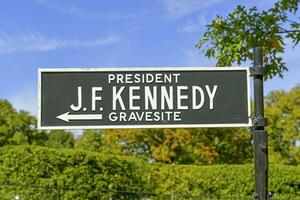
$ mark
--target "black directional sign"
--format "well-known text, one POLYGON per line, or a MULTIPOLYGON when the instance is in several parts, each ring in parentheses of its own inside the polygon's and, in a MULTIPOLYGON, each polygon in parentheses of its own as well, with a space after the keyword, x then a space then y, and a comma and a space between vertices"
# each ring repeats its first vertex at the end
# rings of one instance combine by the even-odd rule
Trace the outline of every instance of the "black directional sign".
POLYGON ((247 68, 202 68, 134 68, 84 69, 39 69, 39 110, 38 129, 86 129, 109 128, 191 127, 234 127, 251 126, 250 115, 249 78, 249 72, 247 68))

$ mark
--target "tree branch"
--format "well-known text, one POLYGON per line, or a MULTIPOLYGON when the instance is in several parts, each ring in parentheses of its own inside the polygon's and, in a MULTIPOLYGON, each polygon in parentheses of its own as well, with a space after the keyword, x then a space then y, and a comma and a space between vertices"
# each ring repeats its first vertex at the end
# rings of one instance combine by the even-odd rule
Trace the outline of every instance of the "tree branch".
POLYGON ((277 32, 280 34, 285 34, 292 33, 296 33, 300 32, 300 30, 290 30, 282 29, 284 30, 277 32))

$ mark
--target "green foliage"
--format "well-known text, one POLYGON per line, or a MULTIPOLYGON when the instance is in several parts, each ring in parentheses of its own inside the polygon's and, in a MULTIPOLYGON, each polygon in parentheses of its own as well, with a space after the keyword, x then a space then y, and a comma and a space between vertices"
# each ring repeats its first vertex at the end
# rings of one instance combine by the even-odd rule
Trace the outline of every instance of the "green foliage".
POLYGON ((47 138, 45 132, 38 132, 36 129, 36 118, 32 116, 28 113, 24 111, 17 112, 7 100, 0 100, 0 146, 11 144, 25 144, 42 145, 47 138))
POLYGON ((51 131, 47 134, 48 138, 46 142, 45 141, 45 146, 53 148, 70 148, 74 147, 74 137, 72 133, 70 132, 59 130, 57 131, 51 131))
POLYGON ((74 145, 74 138, 72 132, 60 131, 49 131, 51 132, 39 131, 37 130, 36 125, 37 121, 35 117, 24 111, 16 111, 12 106, 7 100, 0 100, 0 147, 6 145, 21 145, 28 144, 33 145, 46 146, 54 148, 72 148, 74 145))
POLYGON ((291 39, 293 45, 297 45, 300 40, 300 22, 292 21, 289 15, 297 15, 298 8, 300 0, 279 0, 274 6, 274 7, 260 12, 256 6, 248 9, 244 6, 237 6, 234 11, 224 18, 218 15, 211 23, 207 25, 207 30, 200 39, 196 47, 202 49, 205 56, 217 59, 217 66, 223 67, 230 66, 234 63, 241 64, 248 60, 252 60, 252 49, 255 47, 263 47, 263 60, 267 75, 268 78, 278 75, 282 78, 282 73, 288 69, 282 59, 282 54, 285 50, 284 38, 291 39))
POLYGON ((103 131, 99 130, 87 130, 76 140, 75 147, 76 148, 92 151, 99 151, 103 150, 103 131))
MULTIPOLYGON (((223 165, 201 166, 190 166, 163 165, 157 166, 153 165, 151 169, 151 177, 154 182, 153 183, 156 187, 156 192, 166 193, 187 194, 202 196, 213 196, 220 197, 216 199, 222 199, 226 197, 235 196, 234 194, 238 194, 239 196, 233 199, 242 199, 246 197, 253 197, 254 191, 254 170, 252 165, 223 165)), ((274 199, 279 198, 288 199, 286 198, 299 199, 300 191, 299 189, 300 185, 300 167, 289 166, 271 165, 269 169, 270 170, 269 177, 269 191, 271 192, 274 199)))
MULTIPOLYGON (((111 196, 121 200, 115 190, 126 191, 136 191, 143 188, 140 178, 143 174, 139 171, 143 169, 138 160, 88 152, 80 150, 61 150, 49 149, 44 147, 24 146, 5 146, 0 149, 0 183, 6 182, 16 183, 29 186, 32 185, 41 185, 50 187, 49 192, 52 196, 47 199, 54 199, 56 196, 56 192, 52 190, 55 185, 61 189, 66 188, 63 192, 63 199, 97 199, 109 190, 111 196)), ((31 197, 30 199, 42 199, 45 195, 46 191, 28 187, 20 191, 19 195, 31 197)), ((10 198, 15 194, 14 188, 6 187, 0 187, 0 195, 11 195, 10 198)))
POLYGON ((247 163, 252 157, 252 153, 251 134, 244 129, 231 129, 227 128, 219 129, 184 129, 180 128, 176 129, 140 129, 118 130, 105 130, 105 143, 119 150, 120 154, 133 155, 158 162, 166 163, 187 164, 205 164, 228 163, 247 163))
POLYGON ((268 134, 269 142, 269 147, 270 161, 275 163, 292 164, 300 164, 300 147, 296 142, 300 142, 300 86, 294 88, 288 92, 280 91, 275 91, 270 93, 266 98, 265 114, 268 119, 268 125, 266 129, 268 134))
MULTIPOLYGON (((156 193, 161 194, 174 194, 174 196, 187 195, 199 196, 199 198, 204 196, 219 199, 233 197, 240 200, 244 197, 253 197, 254 187, 254 171, 252 165, 218 165, 206 166, 153 164, 140 160, 128 157, 115 156, 87 151, 70 149, 66 150, 62 149, 58 150, 43 147, 25 146, 5 146, 0 149, 0 183, 17 183, 25 186, 17 190, 13 187, 6 187, 0 186, 0 194, 2 198, 5 194, 9 200, 18 192, 18 195, 22 197, 26 196, 31 199, 55 199, 57 194, 56 190, 60 190, 60 195, 61 199, 104 199, 106 193, 114 199, 134 199, 129 194, 125 194, 124 191, 156 193), (34 185, 47 186, 49 189, 29 187, 34 185)), ((270 165, 269 187, 274 198, 291 199, 299 199, 300 191, 300 167, 292 166, 270 165)))

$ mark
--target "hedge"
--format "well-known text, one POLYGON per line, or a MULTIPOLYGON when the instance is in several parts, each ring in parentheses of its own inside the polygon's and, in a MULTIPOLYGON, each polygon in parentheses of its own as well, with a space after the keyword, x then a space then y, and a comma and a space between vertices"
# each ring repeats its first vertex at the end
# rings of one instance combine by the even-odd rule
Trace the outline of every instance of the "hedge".
MULTIPOLYGON (((152 167, 150 172, 151 176, 156 177, 152 183, 154 186, 156 192, 164 193, 168 191, 177 194, 189 194, 194 196, 215 197, 218 199, 222 199, 234 197, 237 199, 253 199, 255 185, 254 178, 254 172, 253 165, 248 164, 246 165, 222 165, 200 166, 183 166, 161 165, 158 167, 152 167)), ((300 199, 300 166, 271 165, 269 168, 269 188, 271 199, 300 199)))
MULTIPOLYGON (((30 199, 44 199, 54 199, 57 195, 56 188, 61 188, 60 194, 66 199, 97 199, 98 196, 109 191, 135 191, 140 189, 143 185, 140 179, 142 175, 142 168, 138 160, 89 152, 69 149, 63 150, 50 149, 44 147, 22 146, 12 146, 0 148, 0 183, 7 183, 12 185, 17 184, 22 196, 30 197, 30 199), (37 189, 36 186, 44 186, 37 189)), ((2 186, 2 194, 10 195, 15 192, 16 187, 2 186)), ((111 193, 111 195, 119 199, 117 193, 111 193)))
MULTIPOLYGON (((254 177, 252 165, 220 165, 204 166, 182 165, 166 165, 149 163, 130 157, 120 156, 70 149, 51 149, 43 147, 27 146, 5 146, 0 149, 0 196, 4 199, 12 199, 15 194, 32 199, 54 199, 60 197, 64 199, 131 199, 139 197, 143 194, 150 199, 167 199, 168 195, 175 199, 187 199, 199 197, 211 199, 224 199, 234 197, 238 199, 245 198, 253 199, 254 189, 254 177)), ((274 199, 300 199, 300 166, 295 166, 270 165, 269 170, 269 189, 274 199)))

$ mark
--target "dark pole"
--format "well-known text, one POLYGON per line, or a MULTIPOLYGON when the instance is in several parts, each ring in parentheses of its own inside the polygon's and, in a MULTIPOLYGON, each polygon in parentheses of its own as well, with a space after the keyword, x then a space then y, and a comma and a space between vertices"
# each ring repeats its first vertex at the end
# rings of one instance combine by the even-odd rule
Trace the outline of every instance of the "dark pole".
POLYGON ((254 78, 254 114, 253 123, 254 133, 253 137, 254 143, 254 153, 255 159, 254 157, 255 177, 255 199, 262 200, 266 200, 268 197, 268 150, 267 135, 264 129, 265 125, 266 125, 266 121, 264 117, 264 97, 263 84, 264 80, 263 71, 262 52, 262 48, 257 47, 253 49, 253 54, 254 66, 250 70, 251 74, 254 78))

